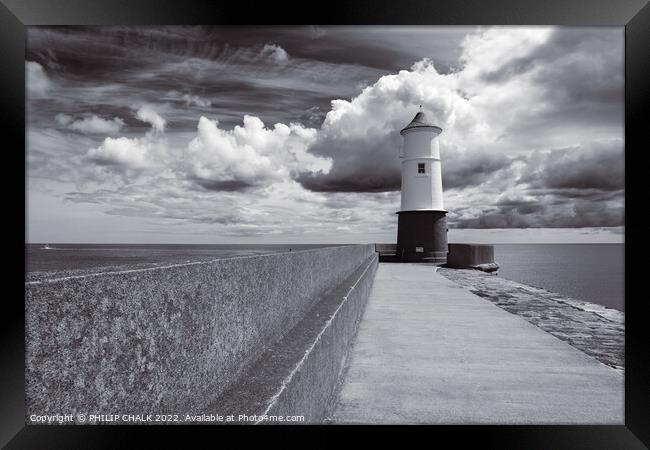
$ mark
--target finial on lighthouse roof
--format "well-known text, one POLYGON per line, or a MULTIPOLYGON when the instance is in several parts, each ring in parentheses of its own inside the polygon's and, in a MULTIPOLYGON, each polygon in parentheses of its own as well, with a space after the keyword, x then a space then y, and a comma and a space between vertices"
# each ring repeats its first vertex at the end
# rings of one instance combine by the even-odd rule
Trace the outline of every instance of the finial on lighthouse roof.
POLYGON ((438 130, 439 134, 442 130, 441 128, 434 125, 430 122, 425 114, 422 110, 422 106, 420 104, 420 110, 415 116, 411 122, 404 128, 399 133, 403 135, 405 131, 415 128, 433 128, 438 130))

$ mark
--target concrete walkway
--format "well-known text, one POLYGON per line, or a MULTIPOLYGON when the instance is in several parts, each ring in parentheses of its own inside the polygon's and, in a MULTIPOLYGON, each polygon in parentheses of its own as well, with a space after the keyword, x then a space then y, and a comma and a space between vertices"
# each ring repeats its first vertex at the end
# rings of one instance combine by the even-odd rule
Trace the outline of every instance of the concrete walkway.
POLYGON ((624 424, 624 382, 623 375, 526 321, 473 294, 440 275, 429 265, 384 263, 379 266, 365 313, 361 322, 339 398, 331 419, 334 423, 533 424, 624 424))

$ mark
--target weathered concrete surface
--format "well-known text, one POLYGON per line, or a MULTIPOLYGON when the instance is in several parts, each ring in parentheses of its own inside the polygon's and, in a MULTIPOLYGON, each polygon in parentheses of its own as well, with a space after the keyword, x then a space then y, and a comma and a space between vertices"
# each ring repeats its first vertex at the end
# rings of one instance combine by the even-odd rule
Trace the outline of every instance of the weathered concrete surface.
POLYGON ((413 264, 380 264, 353 349, 347 374, 331 421, 335 423, 534 424, 623 424, 624 385, 621 374, 522 319, 503 310, 436 273, 433 266, 413 264))
POLYGON ((337 286, 374 254, 374 245, 334 247, 286 253, 218 260, 49 280, 26 284, 26 414, 63 414, 117 412, 123 414, 163 413, 167 414, 200 413, 266 350, 297 324, 325 291, 337 286))
POLYGON ((511 313, 517 315, 613 368, 624 372, 625 344, 625 336, 624 313, 610 308, 566 297, 549 291, 473 270, 439 268, 438 273, 511 313))
POLYGON ((374 254, 340 285, 323 295, 320 301, 308 312, 303 320, 276 345, 269 349, 239 380, 208 408, 209 412, 224 416, 233 415, 238 422, 239 415, 258 418, 257 423, 279 423, 274 417, 297 415, 304 416, 304 423, 321 423, 333 405, 341 379, 341 374, 368 298, 378 263, 378 255, 374 254))

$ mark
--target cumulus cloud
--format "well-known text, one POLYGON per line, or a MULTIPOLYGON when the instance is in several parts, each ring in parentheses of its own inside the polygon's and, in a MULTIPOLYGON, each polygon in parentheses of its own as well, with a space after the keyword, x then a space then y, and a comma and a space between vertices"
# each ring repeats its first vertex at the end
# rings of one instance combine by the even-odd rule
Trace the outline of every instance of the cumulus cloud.
MULTIPOLYGON (((339 228, 347 233, 394 232, 400 189, 399 130, 410 121, 420 106, 443 131, 440 138, 445 203, 451 228, 586 227, 623 226, 624 180, 622 125, 622 35, 620 30, 504 27, 474 30, 459 46, 460 60, 442 65, 422 56, 438 57, 436 52, 419 52, 399 71, 382 67, 383 56, 402 61, 403 54, 361 57, 338 49, 330 61, 320 42, 281 41, 270 34, 241 45, 214 47, 181 43, 158 46, 156 56, 137 65, 152 52, 140 50, 126 56, 131 71, 109 70, 113 61, 87 54, 83 56, 106 66, 76 64, 103 82, 79 84, 73 76, 67 85, 67 104, 45 96, 52 83, 39 63, 30 70, 45 80, 32 90, 42 96, 32 113, 49 123, 56 112, 63 112, 58 129, 42 128, 30 134, 30 174, 41 176, 69 165, 66 182, 76 173, 94 176, 80 165, 81 154, 87 167, 110 175, 96 178, 97 190, 66 195, 71 202, 92 202, 107 206, 109 215, 138 216, 159 224, 193 223, 228 236, 241 236, 321 233, 339 228), (145 133, 133 126, 127 104, 143 105, 134 116, 152 127, 145 133), (75 111, 89 111, 91 103, 101 104, 103 117, 75 117, 75 111), (358 61, 372 61, 376 66, 360 68, 358 61), (289 225, 282 219, 290 213, 296 220, 289 225), (107 135, 98 143, 96 133, 107 135), (308 56, 318 50, 319 59, 308 56), (66 154, 67 161, 54 160, 66 154)), ((65 73, 57 69, 57 89, 65 84, 65 73)), ((122 49, 120 38, 107 48, 122 49)), ((43 63, 48 72, 54 67, 47 57, 43 63)))
POLYGON ((83 133, 96 134, 103 134, 114 135, 121 131, 125 124, 121 118, 117 117, 109 120, 93 115, 75 120, 72 116, 64 114, 57 114, 56 119, 59 124, 71 130, 83 133))
POLYGON ((412 70, 404 70, 396 74, 384 76, 371 86, 367 87, 351 101, 335 100, 322 125, 316 141, 308 150, 314 154, 333 157, 333 166, 329 174, 304 175, 300 180, 306 188, 318 191, 360 191, 372 192, 398 190, 400 186, 400 168, 398 154, 402 139, 398 131, 409 123, 421 104, 434 123, 443 128, 441 151, 444 159, 443 176, 454 186, 480 183, 484 177, 508 165, 508 160, 502 155, 491 154, 485 150, 485 143, 496 139, 469 102, 457 89, 457 77, 453 74, 439 74, 431 60, 425 59, 413 65, 412 70))
POLYGON ((237 190, 253 186, 261 186, 306 172, 319 171, 326 173, 330 167, 330 160, 310 154, 305 150, 315 138, 316 130, 307 128, 297 124, 277 124, 272 128, 267 128, 259 118, 252 116, 244 116, 243 126, 237 126, 230 131, 221 129, 217 120, 212 121, 203 116, 199 119, 196 137, 188 145, 184 162, 188 177, 207 189, 220 190, 237 190))
POLYGON ((611 138, 622 135, 622 58, 620 30, 569 30, 545 27, 519 28, 492 28, 468 35, 462 45, 461 63, 457 70, 442 75, 428 59, 417 62, 408 70, 384 76, 349 101, 335 99, 309 152, 334 159, 331 172, 302 174, 299 180, 308 189, 320 192, 376 192, 397 190, 400 186, 400 168, 397 156, 402 137, 396 132, 408 123, 421 104, 433 122, 444 129, 440 136, 444 187, 448 198, 446 204, 455 211, 448 220, 452 226, 480 228, 618 226, 623 224, 623 144, 621 139, 611 138), (560 142, 566 148, 550 150, 560 142), (612 196, 602 191, 617 191, 612 196), (587 133, 593 141, 584 141, 587 133))
MULTIPOLYGON (((86 154, 87 160, 110 169, 120 175, 139 175, 147 171, 151 173, 166 170, 207 190, 220 191, 239 191, 254 187, 262 187, 296 177, 300 174, 316 171, 325 173, 330 170, 331 162, 328 158, 318 157, 305 150, 315 138, 316 130, 297 124, 276 124, 269 128, 256 116, 244 116, 243 125, 236 126, 231 130, 220 129, 218 120, 210 120, 202 115, 198 121, 196 134, 178 153, 171 148, 165 134, 166 121, 157 111, 153 105, 144 105, 137 110, 136 117, 140 120, 151 124, 151 129, 141 137, 108 137, 97 147, 90 149, 86 154)), ((69 127, 75 124, 70 117, 61 115, 58 120, 69 127)))
POLYGON ((166 120, 160 116, 156 110, 150 105, 142 105, 136 113, 136 117, 141 121, 149 123, 152 127, 152 131, 156 133, 161 133, 164 131, 166 124, 166 120))
POLYGON ((150 165, 147 156, 151 151, 152 147, 152 143, 146 140, 140 139, 130 139, 122 136, 118 138, 106 138, 99 147, 89 150, 87 157, 98 164, 116 166, 128 169, 147 169, 150 165))
POLYGON ((27 91, 29 96, 35 97, 42 96, 48 93, 52 85, 52 83, 44 70, 42 65, 37 62, 27 61, 25 66, 26 72, 27 91))
POLYGON ((464 40, 460 68, 454 72, 440 74, 432 62, 426 59, 417 62, 410 69, 382 77, 351 100, 334 100, 310 152, 333 157, 333 169, 327 174, 309 174, 300 179, 306 188, 321 191, 378 191, 399 189, 400 181, 399 161, 396 156, 402 140, 397 131, 408 123, 420 105, 444 131, 440 137, 443 160, 443 184, 448 188, 460 188, 482 183, 513 163, 515 152, 527 152, 581 139, 587 131, 593 136, 608 135, 621 130, 622 66, 621 37, 616 30, 589 30, 581 32, 545 27, 490 28, 470 35, 464 40))
POLYGON ((260 53, 264 57, 268 58, 277 63, 284 63, 288 61, 288 55, 286 51, 281 47, 275 44, 265 44, 260 53))
POLYGON ((102 166, 106 166, 121 174, 137 174, 146 170, 159 168, 165 163, 164 158, 167 152, 167 142, 164 136, 164 131, 166 122, 151 105, 144 105, 137 110, 136 115, 138 119, 151 125, 151 129, 144 137, 128 138, 130 137, 105 138, 101 145, 88 151, 86 157, 89 161, 102 166))

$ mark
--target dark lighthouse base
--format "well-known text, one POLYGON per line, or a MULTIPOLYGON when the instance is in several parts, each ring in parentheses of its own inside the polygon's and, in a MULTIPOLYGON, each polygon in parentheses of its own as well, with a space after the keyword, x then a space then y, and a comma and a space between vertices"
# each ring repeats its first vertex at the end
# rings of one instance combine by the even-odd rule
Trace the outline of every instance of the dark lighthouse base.
POLYGON ((446 211, 402 211, 398 213, 398 231, 396 253, 396 258, 405 262, 425 262, 445 264, 447 260, 448 247, 447 238, 446 211))

